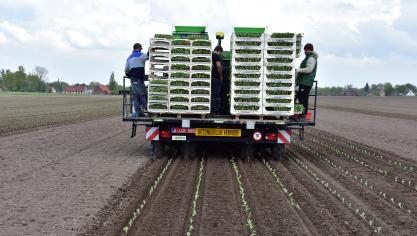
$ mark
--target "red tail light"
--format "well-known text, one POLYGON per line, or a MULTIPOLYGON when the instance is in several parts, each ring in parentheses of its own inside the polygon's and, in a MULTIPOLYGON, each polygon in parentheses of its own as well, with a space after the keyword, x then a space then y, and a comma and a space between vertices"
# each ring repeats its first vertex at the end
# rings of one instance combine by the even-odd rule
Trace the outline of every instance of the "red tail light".
POLYGON ((171 138, 172 135, 170 131, 165 130, 161 130, 163 131, 160 131, 160 134, 161 138, 171 138))
POLYGON ((265 137, 266 141, 267 140, 273 141, 277 139, 277 134, 275 133, 268 133, 265 137))

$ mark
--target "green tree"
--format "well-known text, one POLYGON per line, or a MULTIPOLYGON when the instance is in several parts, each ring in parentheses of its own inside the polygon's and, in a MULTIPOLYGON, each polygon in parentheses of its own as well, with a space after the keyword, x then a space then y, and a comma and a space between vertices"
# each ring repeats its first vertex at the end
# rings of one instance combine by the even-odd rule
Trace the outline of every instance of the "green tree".
POLYGON ((369 92, 370 87, 369 86, 367 82, 364 88, 364 91, 367 95, 369 92))
POLYGON ((388 82, 384 84, 384 88, 385 96, 392 96, 394 92, 394 88, 391 83, 388 82))
POLYGON ((91 89, 95 89, 97 87, 101 85, 101 83, 96 81, 91 81, 88 87, 91 89))
POLYGON ((119 87, 116 81, 115 80, 114 76, 114 72, 112 72, 110 78, 109 82, 108 87, 110 90, 112 94, 118 94, 118 91, 119 87))

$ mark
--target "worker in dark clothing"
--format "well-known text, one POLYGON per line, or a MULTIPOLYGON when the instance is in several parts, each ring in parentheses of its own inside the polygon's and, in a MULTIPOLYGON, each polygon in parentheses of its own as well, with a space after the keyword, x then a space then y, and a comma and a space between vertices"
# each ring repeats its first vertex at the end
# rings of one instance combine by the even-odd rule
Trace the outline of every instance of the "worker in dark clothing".
POLYGON ((145 116, 145 112, 147 112, 147 105, 146 90, 144 82, 145 78, 145 63, 148 59, 148 55, 141 52, 142 48, 141 44, 135 43, 133 46, 133 52, 128 58, 126 62, 125 71, 126 75, 131 79, 131 85, 133 89, 133 105, 135 110, 132 114, 133 117, 140 116, 145 116))
POLYGON ((308 111, 309 95, 315 79, 317 68, 317 64, 318 54, 314 51, 314 47, 311 43, 307 43, 304 47, 304 52, 306 56, 304 60, 301 63, 299 69, 295 69, 296 75, 296 85, 298 85, 298 89, 296 95, 297 100, 298 98, 299 103, 304 106, 303 116, 305 116, 308 111))
POLYGON ((219 45, 214 48, 214 50, 212 54, 212 67, 211 76, 212 74, 211 83, 211 113, 216 115, 220 114, 221 94, 222 85, 223 79, 223 67, 221 55, 223 51, 223 48, 219 45))

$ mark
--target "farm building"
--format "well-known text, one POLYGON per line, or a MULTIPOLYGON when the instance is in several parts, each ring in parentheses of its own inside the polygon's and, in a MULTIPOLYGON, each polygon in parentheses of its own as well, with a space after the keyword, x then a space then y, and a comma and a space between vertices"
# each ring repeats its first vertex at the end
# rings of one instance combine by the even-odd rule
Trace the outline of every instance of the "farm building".
POLYGON ((65 87, 64 92, 64 93, 73 94, 86 94, 87 92, 87 86, 82 84, 81 85, 79 84, 75 84, 77 85, 69 86, 65 87))
POLYGON ((100 95, 107 95, 111 94, 111 92, 109 88, 105 85, 102 85, 98 86, 94 89, 93 94, 100 95))

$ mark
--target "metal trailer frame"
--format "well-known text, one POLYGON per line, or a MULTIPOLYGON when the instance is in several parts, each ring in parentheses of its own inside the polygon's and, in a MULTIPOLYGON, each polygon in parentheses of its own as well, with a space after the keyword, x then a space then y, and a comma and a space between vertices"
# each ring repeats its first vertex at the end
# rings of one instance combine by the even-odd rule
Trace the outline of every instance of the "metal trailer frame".
POLYGON ((122 121, 127 122, 132 122, 131 138, 136 137, 137 126, 145 126, 147 131, 154 132, 153 137, 146 137, 146 141, 151 141, 153 150, 153 157, 158 157, 158 150, 161 146, 169 144, 176 145, 184 144, 185 156, 189 157, 196 150, 192 149, 194 143, 214 142, 227 143, 242 143, 244 155, 250 157, 253 153, 253 146, 263 146, 278 147, 278 152, 282 153, 284 149, 284 144, 292 142, 288 139, 287 142, 278 142, 279 132, 288 131, 289 136, 292 129, 299 130, 299 137, 302 141, 304 137, 304 128, 307 126, 315 126, 317 114, 317 81, 314 81, 314 91, 309 96, 314 98, 313 108, 308 109, 312 115, 312 120, 307 120, 296 115, 280 119, 268 117, 262 117, 227 115, 209 115, 197 114, 193 115, 181 114, 150 114, 146 117, 133 117, 129 115, 132 111, 132 88, 127 89, 126 84, 127 77, 123 77, 123 89, 119 92, 123 97, 122 121), (241 129, 241 137, 234 137, 197 136, 193 132, 197 128, 237 129, 241 129), (254 138, 255 132, 259 132, 262 138, 259 141, 254 138), (268 136, 272 138, 269 140, 265 139, 268 136), (274 139, 274 133, 277 134, 274 139))

